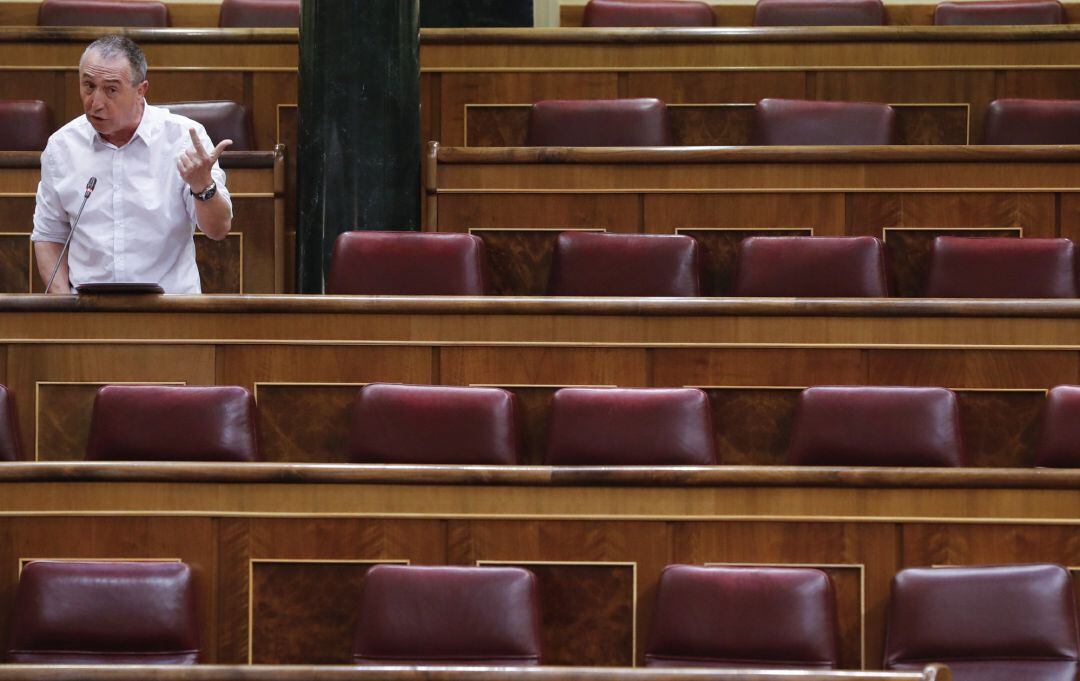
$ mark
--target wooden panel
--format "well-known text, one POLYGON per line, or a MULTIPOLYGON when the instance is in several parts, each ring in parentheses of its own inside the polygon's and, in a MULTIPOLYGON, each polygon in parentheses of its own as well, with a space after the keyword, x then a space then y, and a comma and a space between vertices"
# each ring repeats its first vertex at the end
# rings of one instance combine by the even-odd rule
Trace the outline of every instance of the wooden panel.
MULTIPOLYGON (((218 241, 213 240, 200 233, 195 234, 196 258, 199 270, 202 292, 208 294, 233 293, 243 293, 242 265, 243 261, 244 242, 242 233, 232 232, 225 239, 218 241)), ((273 289, 259 292, 271 293, 273 289)))
POLYGON ((738 248, 742 239, 753 236, 812 236, 812 229, 780 229, 764 230, 715 228, 711 229, 701 229, 683 228, 675 231, 692 237, 698 241, 703 251, 702 260, 704 295, 711 296, 731 296, 734 292, 738 248))
POLYGON ((530 116, 530 107, 526 105, 488 106, 466 105, 465 120, 466 129, 465 146, 494 147, 525 146, 530 116))
POLYGON ((646 385, 646 351, 641 349, 550 347, 443 347, 440 353, 441 383, 448 385, 486 384, 493 385, 611 385, 629 387, 646 385))
MULTIPOLYGON (((247 293, 275 293, 274 283, 275 241, 275 202, 272 196, 249 197, 234 197, 234 220, 231 232, 242 236, 240 247, 241 254, 243 291, 247 293)), ((286 278, 292 278, 290 273, 286 278)))
POLYGON ((497 229, 474 229, 469 232, 478 236, 484 241, 487 261, 486 266, 488 293, 496 295, 541 296, 547 293, 555 242, 561 230, 497 229))
POLYGON ((894 108, 897 115, 897 140, 899 144, 924 145, 962 145, 968 143, 969 129, 968 108, 966 104, 932 106, 928 105, 908 104, 902 105, 896 104, 894 108))
POLYGON ((865 351, 856 349, 816 349, 798 348, 784 349, 708 348, 684 349, 664 348, 651 351, 653 385, 660 386, 794 386, 856 384, 867 384, 867 361, 865 351))
POLYGON ((1027 391, 957 391, 966 461, 966 465, 984 467, 1031 467, 1035 465, 1035 449, 1039 433, 1040 420, 1045 399, 1045 392, 1041 390, 1027 391))
POLYGON ((719 463, 725 465, 785 465, 787 460, 787 450, 793 426, 797 402, 801 389, 797 388, 749 389, 708 389, 716 437, 717 452, 719 463))
POLYGON ((282 462, 348 463, 346 447, 350 430, 352 410, 360 384, 324 384, 320 385, 261 383, 254 387, 259 410, 260 445, 267 461, 282 462))
POLYGON ((604 194, 596 193, 572 195, 548 194, 517 194, 507 193, 496 196, 465 194, 441 194, 438 199, 438 231, 464 232, 469 229, 550 228, 572 228, 601 229, 618 232, 641 232, 641 210, 638 198, 631 195, 604 194))
POLYGON ((636 591, 635 566, 623 564, 524 563, 516 565, 530 570, 536 575, 540 602, 542 658, 543 665, 628 667, 634 664, 634 626, 636 591))
POLYGON ((1059 217, 1060 221, 1059 230, 1059 236, 1072 239, 1076 243, 1080 243, 1080 194, 1076 193, 1062 193, 1060 196, 1060 202, 1059 217))
POLYGON ((29 193, 25 195, 6 195, 0 194, 0 233, 9 234, 25 234, 29 235, 33 227, 33 218, 36 200, 34 195, 29 193))
POLYGON ((345 383, 391 382, 414 383, 431 383, 434 379, 432 372, 432 350, 420 347, 363 346, 302 346, 230 345, 218 349, 218 383, 226 385, 240 385, 253 390, 256 382, 345 383))
POLYGON ((984 237, 1021 237, 1021 230, 1014 228, 995 229, 983 228, 972 228, 963 230, 923 228, 918 229, 886 228, 883 233, 891 258, 891 264, 895 280, 894 295, 909 297, 922 295, 929 275, 931 247, 934 239, 939 236, 984 237))
POLYGON ((1056 237, 1056 214, 1053 194, 982 192, 960 193, 939 193, 933 192, 900 194, 883 192, 879 193, 854 193, 847 196, 847 232, 853 235, 882 236, 884 228, 902 227, 917 228, 1018 228, 1023 230, 1023 235, 1031 237, 1056 237))
POLYGON ((1080 537, 1074 527, 1051 525, 1037 526, 1012 524, 963 526, 959 525, 926 523, 913 523, 902 526, 901 537, 905 548, 902 567, 955 566, 1046 562, 1069 566, 1080 566, 1080 537))
POLYGON ((816 236, 836 236, 844 234, 845 216, 844 194, 835 193, 735 193, 681 194, 648 193, 643 197, 645 231, 653 233, 669 233, 679 229, 709 228, 748 229, 753 230, 771 228, 810 230, 816 236))
POLYGON ((729 70, 673 70, 667 71, 650 69, 630 72, 626 75, 628 97, 655 97, 669 104, 693 104, 716 103, 752 104, 763 98, 772 97, 801 99, 806 97, 806 74, 797 70, 785 71, 781 70, 757 71, 729 70))
POLYGON ((1076 383, 1078 379, 1078 355, 1071 351, 1010 351, 969 349, 965 350, 891 350, 875 349, 869 351, 869 383, 881 385, 930 385, 947 386, 957 389, 967 388, 1000 389, 1046 389, 1055 385, 1076 383))
POLYGON ((30 274, 32 254, 32 246, 28 235, 14 234, 0 234, 0 293, 30 293, 30 274))

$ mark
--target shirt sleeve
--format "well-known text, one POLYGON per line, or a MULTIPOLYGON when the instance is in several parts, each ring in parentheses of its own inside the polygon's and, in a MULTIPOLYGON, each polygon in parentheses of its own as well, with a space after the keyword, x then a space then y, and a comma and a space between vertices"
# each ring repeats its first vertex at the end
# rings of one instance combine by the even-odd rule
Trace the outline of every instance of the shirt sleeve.
POLYGON ((41 175, 37 191, 31 240, 37 241, 64 243, 71 230, 69 216, 63 208, 56 186, 55 153, 48 145, 41 156, 41 175))
MULTIPOLYGON (((229 206, 231 218, 233 213, 231 197, 226 186, 226 175, 216 160, 211 171, 212 178, 217 186, 217 193, 223 197, 229 206)), ((186 210, 192 223, 198 225, 195 209, 196 200, 185 183, 183 192, 186 210)), ((195 129, 205 150, 213 150, 215 146, 207 134, 203 126, 199 125, 195 129)))

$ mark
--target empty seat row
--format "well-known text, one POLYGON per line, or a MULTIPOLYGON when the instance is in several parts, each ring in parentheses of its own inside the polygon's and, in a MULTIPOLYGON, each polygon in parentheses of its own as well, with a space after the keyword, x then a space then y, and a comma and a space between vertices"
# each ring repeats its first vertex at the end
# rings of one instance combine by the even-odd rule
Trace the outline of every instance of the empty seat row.
MULTIPOLYGON (((666 105, 656 98, 602 100, 547 100, 535 103, 530 112, 526 144, 532 146, 605 147, 612 146, 668 146, 675 143, 666 105)), ((897 143, 897 117, 893 106, 880 103, 765 98, 754 105, 751 144, 767 146, 838 145, 888 145, 897 143)), ((1000 99, 991 102, 986 111, 983 143, 989 145, 1027 145, 1080 144, 1080 100, 1000 99)))
MULTIPOLYGON (((847 386, 807 388, 800 395, 786 459, 790 465, 842 466, 953 467, 966 463, 956 394, 943 388, 847 386)), ((354 402, 346 455, 353 464, 512 465, 522 462, 520 415, 515 393, 500 388, 374 384, 361 387, 354 402)), ((564 388, 554 392, 547 431, 546 464, 555 466, 664 465, 708 466, 718 464, 712 406, 705 391, 693 388, 564 388)), ((244 388, 118 385, 102 387, 96 396, 85 458, 98 461, 254 461, 260 459, 254 399, 244 388)), ((1048 392, 1037 454, 1038 466, 1080 467, 1080 386, 1057 386, 1048 392)), ((21 459, 12 399, 0 389, 0 458, 12 461, 21 459)))
MULTIPOLYGON (((162 104, 161 106, 174 113, 185 116, 202 124, 215 144, 225 139, 232 139, 231 151, 251 151, 254 147, 254 137, 252 119, 249 111, 240 103, 222 100, 162 104)), ((0 151, 40 151, 44 149, 50 136, 55 130, 53 113, 45 102, 38 100, 0 100, 0 151)))
MULTIPOLYGON (((884 666, 888 669, 918 669, 931 662, 947 663, 957 681, 1022 678, 1026 681, 1073 681, 1078 658, 1076 609, 1071 578, 1063 567, 1047 564, 1031 565, 905 569, 894 577, 890 598, 884 666)), ((196 664, 199 657, 199 637, 192 569, 181 562, 32 561, 23 568, 15 595, 9 662, 57 664, 196 664)), ((826 572, 814 568, 756 567, 707 567, 670 564, 661 574, 644 662, 651 667, 837 669, 840 643, 834 585, 826 572)), ((352 661, 361 665, 438 665, 529 666, 543 662, 538 580, 531 571, 515 567, 432 567, 377 565, 369 570, 362 581, 352 661)))
MULTIPOLYGON (((488 291, 485 276, 487 258, 483 239, 471 234, 355 231, 340 234, 334 246, 325 292, 340 295, 483 295, 488 291)), ((560 233, 555 242, 547 291, 552 296, 624 296, 691 297, 704 295, 702 280, 704 252, 700 243, 688 235, 648 235, 576 231, 560 233)), ((747 237, 738 245, 732 296, 742 297, 888 297, 891 293, 891 276, 885 243, 877 237, 799 237, 747 237)), ((1070 239, 942 237, 933 240, 923 296, 935 298, 1073 298, 1078 296, 1076 248, 1070 239)))
MULTIPOLYGON (((38 10, 38 26, 85 26, 147 28, 162 28, 171 26, 169 10, 166 3, 153 0, 43 0, 38 10)), ((300 27, 300 0, 221 0, 219 26, 225 28, 247 28, 300 27)))
MULTIPOLYGON (((692 0, 590 0, 585 8, 582 25, 590 27, 709 27, 715 25, 715 16, 709 4, 692 0)), ((757 0, 752 23, 756 26, 877 26, 885 24, 885 10, 881 0, 823 0, 811 2, 804 0, 757 0)), ((940 2, 934 12, 934 25, 1040 25, 1064 23, 1064 10, 1059 0, 984 0, 972 2, 940 2)))

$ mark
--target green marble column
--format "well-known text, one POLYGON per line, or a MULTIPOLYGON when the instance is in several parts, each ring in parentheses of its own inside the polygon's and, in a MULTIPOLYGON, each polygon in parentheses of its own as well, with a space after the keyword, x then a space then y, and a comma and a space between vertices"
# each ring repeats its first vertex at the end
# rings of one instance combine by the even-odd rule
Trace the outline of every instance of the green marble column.
POLYGON ((441 28, 464 27, 530 27, 534 26, 533 0, 421 0, 421 23, 422 27, 441 28))
POLYGON ((349 230, 417 230, 420 216, 419 61, 418 0, 303 0, 299 48, 299 92, 297 290, 304 293, 322 293, 336 235, 349 230))

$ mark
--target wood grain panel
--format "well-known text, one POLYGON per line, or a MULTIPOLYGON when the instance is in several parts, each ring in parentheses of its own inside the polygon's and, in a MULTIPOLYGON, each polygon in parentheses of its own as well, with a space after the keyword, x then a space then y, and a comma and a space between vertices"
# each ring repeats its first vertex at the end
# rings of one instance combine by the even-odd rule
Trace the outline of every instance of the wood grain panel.
POLYGON ((505 386, 517 397, 519 431, 522 448, 522 465, 544 465, 546 458, 546 437, 550 421, 551 399, 558 386, 505 386))
MULTIPOLYGON (((225 239, 218 241, 213 240, 198 232, 194 240, 202 291, 207 294, 242 293, 242 263, 244 247, 243 233, 231 232, 225 239)), ((259 292, 271 294, 272 290, 259 292)))
POLYGON ((317 385, 261 383, 255 388, 259 414, 260 444, 266 460, 277 462, 347 463, 346 446, 350 430, 352 410, 360 385, 317 385))
POLYGON ((0 234, 0 293, 30 293, 30 274, 32 253, 30 240, 28 235, 13 234, 0 234))
MULTIPOLYGON (((242 234, 241 246, 243 270, 243 288, 245 293, 274 293, 275 233, 275 210, 274 199, 268 195, 258 197, 234 197, 234 218, 232 234, 242 234)), ((293 278, 290 272, 286 278, 293 278)))
POLYGON ((680 234, 691 236, 699 242, 704 256, 702 260, 704 296, 731 296, 734 292, 738 247, 743 239, 753 236, 812 236, 812 229, 781 229, 763 230, 741 229, 701 229, 684 228, 675 230, 680 234))
POLYGON ((721 465, 785 465, 787 461, 787 451, 792 431, 800 388, 775 388, 767 389, 731 388, 707 390, 712 410, 718 458, 721 465))
POLYGON ((899 144, 920 145, 962 145, 968 143, 969 129, 968 108, 966 104, 932 106, 915 104, 895 104, 894 108, 897 116, 897 140, 899 144))
POLYGON ((923 228, 919 229, 887 228, 885 232, 885 240, 891 258, 890 262, 895 283, 894 294, 905 297, 913 297, 922 295, 929 275, 931 248, 934 239, 939 236, 951 236, 988 238, 995 237, 1004 238, 1021 236, 1021 230, 1016 228, 991 229, 987 228, 972 228, 963 230, 923 228))
POLYGON ((865 351, 856 349, 744 349, 734 348, 678 349, 662 348, 651 351, 653 382, 654 386, 793 386, 859 384, 867 384, 867 359, 865 351))
POLYGON ((560 347, 445 347, 440 350, 441 383, 448 385, 484 384, 489 385, 607 385, 629 387, 646 385, 646 351, 642 349, 560 347))
POLYGON ((304 346, 228 345, 218 349, 218 383, 226 385, 240 385, 252 390, 256 382, 343 383, 395 382, 423 384, 433 382, 432 365, 432 352, 429 348, 400 346, 304 346))
POLYGON ((438 199, 438 231, 464 232, 470 229, 550 228, 602 229, 615 232, 640 232, 642 223, 639 199, 631 195, 607 194, 501 194, 496 197, 482 194, 441 194, 438 199))
POLYGON ((669 233, 679 229, 715 228, 755 230, 769 228, 812 230, 814 235, 823 236, 844 235, 845 203, 843 194, 833 193, 747 193, 681 194, 648 193, 643 198, 645 231, 652 233, 669 233))
POLYGON ((947 386, 956 389, 971 388, 996 389, 1046 389, 1055 385, 1076 383, 1078 379, 1078 355, 1071 351, 1010 351, 973 349, 961 350, 893 350, 875 349, 869 351, 869 383, 881 385, 947 386))
POLYGON ((984 467, 1010 467, 1019 468, 1035 466, 1035 452, 1043 406, 1045 401, 1045 392, 1041 390, 1027 391, 957 391, 966 461, 966 465, 984 467))
POLYGON ((465 121, 466 129, 465 146, 492 147, 526 146, 528 127, 530 116, 530 107, 526 105, 497 106, 466 105, 465 121))
POLYGON ((1074 527, 1051 525, 1038 526, 1022 525, 975 525, 969 526, 927 523, 909 523, 901 527, 901 537, 904 547, 902 567, 955 566, 1046 562, 1069 566, 1080 566, 1080 535, 1074 527))
POLYGON ((33 217, 36 201, 34 194, 26 195, 0 195, 0 233, 29 234, 33 228, 33 217))
POLYGON ((486 229, 468 230, 484 241, 487 261, 486 266, 488 293, 496 295, 539 296, 547 294, 554 246, 561 230, 508 229, 504 230, 486 229))
POLYGON ((626 97, 655 97, 669 104, 710 104, 714 103, 751 104, 763 98, 772 97, 801 99, 806 98, 806 74, 796 70, 788 71, 682 71, 645 70, 628 72, 626 76, 626 97))

